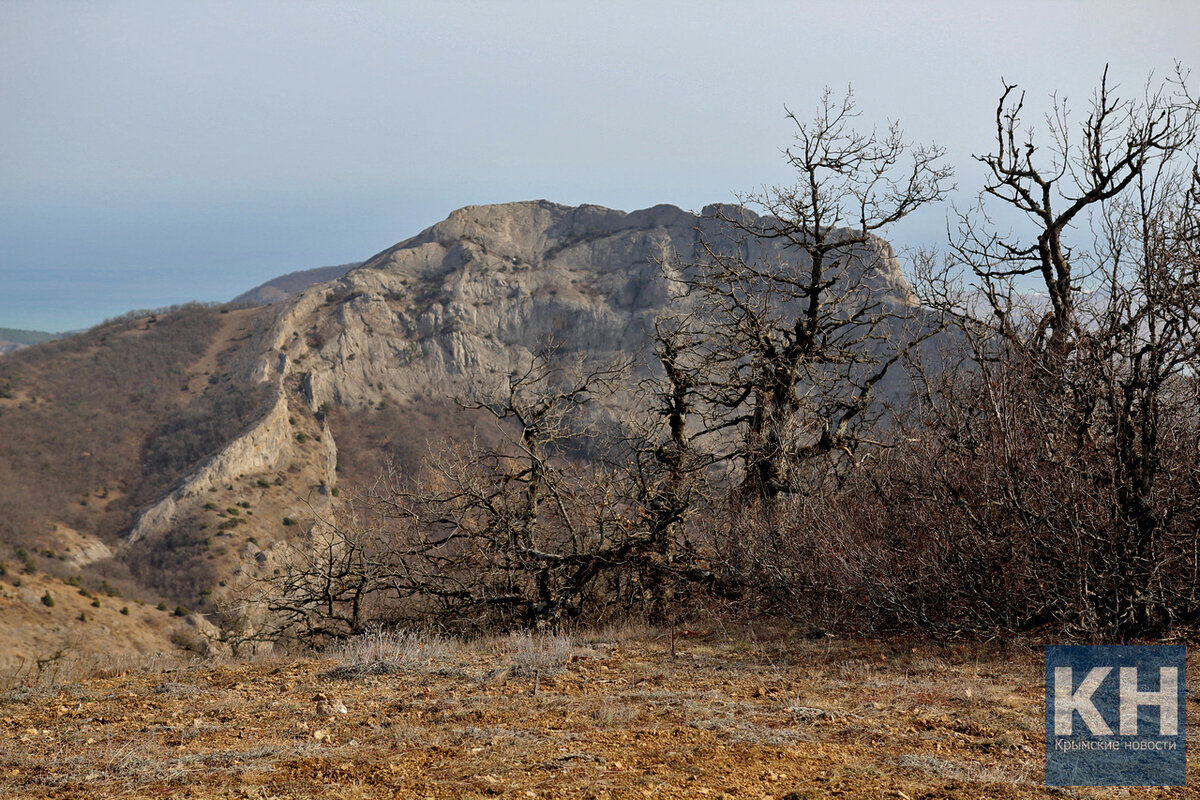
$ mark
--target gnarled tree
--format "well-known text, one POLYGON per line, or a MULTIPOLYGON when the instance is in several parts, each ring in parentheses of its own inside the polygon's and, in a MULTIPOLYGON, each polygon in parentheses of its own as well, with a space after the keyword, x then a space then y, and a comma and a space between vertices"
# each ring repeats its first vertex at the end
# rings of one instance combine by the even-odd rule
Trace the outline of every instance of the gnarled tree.
POLYGON ((996 108, 994 151, 976 158, 989 169, 978 210, 962 214, 950 261, 977 291, 954 309, 976 345, 974 369, 963 376, 974 385, 963 397, 974 406, 946 442, 971 468, 944 474, 947 501, 960 502, 988 485, 992 536, 1015 536, 1034 559, 1024 567, 1041 605, 1025 609, 1026 621, 1046 620, 1093 635, 1121 638, 1166 630, 1200 610, 1184 588, 1195 568, 1196 488, 1193 478, 1199 431, 1194 414, 1200 275, 1196 257, 1197 127, 1200 111, 1179 69, 1170 81, 1148 86, 1139 99, 1120 99, 1105 72, 1084 119, 1075 121, 1064 101, 1055 100, 1043 131, 1023 129, 1024 95, 1006 82, 996 108), (1015 438, 1025 440, 1022 459, 999 457, 1015 438), (1000 232, 990 220, 1016 216, 1013 230, 1000 232), (995 450, 997 457, 980 459, 979 448, 995 450))
POLYGON ((694 383, 710 429, 736 429, 739 441, 727 455, 742 466, 741 494, 746 501, 767 503, 806 485, 813 475, 801 476, 803 465, 816 459, 850 457, 867 438, 877 410, 875 391, 907 351, 932 332, 929 319, 911 301, 886 244, 875 235, 922 206, 942 198, 952 175, 938 146, 909 144, 895 122, 884 131, 859 132, 852 127, 858 115, 851 92, 840 98, 827 90, 814 117, 806 121, 789 112, 796 134, 785 158, 796 173, 795 185, 769 188, 743 198, 740 206, 722 208, 701 242, 702 258, 684 270, 682 280, 701 306, 699 317, 709 320, 706 354, 694 383))

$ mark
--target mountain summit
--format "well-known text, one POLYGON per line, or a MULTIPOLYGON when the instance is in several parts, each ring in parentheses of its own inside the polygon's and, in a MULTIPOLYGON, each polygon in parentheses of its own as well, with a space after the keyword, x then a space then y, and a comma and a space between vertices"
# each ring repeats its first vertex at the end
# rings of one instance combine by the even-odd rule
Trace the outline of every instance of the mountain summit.
MULTIPOLYGON (((440 223, 378 254, 330 282, 315 284, 270 306, 236 309, 186 309, 174 314, 118 321, 57 343, 30 348, 0 360, 0 434, 14 480, 0 494, 0 506, 41 509, 22 530, 0 530, 12 546, 39 547, 67 534, 103 544, 115 554, 90 566, 98 574, 121 575, 176 602, 203 609, 245 584, 272 574, 287 547, 334 513, 332 498, 340 485, 369 482, 386 461, 411 466, 431 438, 471 435, 452 399, 527 366, 532 354, 553 346, 561 355, 604 361, 646 353, 655 320, 687 305, 673 272, 702 256, 701 243, 724 235, 711 206, 699 215, 666 204, 630 213, 594 206, 533 201, 461 208, 440 223), (50 420, 63 431, 48 440, 31 434, 50 420), (54 485, 62 500, 36 501, 46 485, 54 485), (106 448, 96 441, 119 424, 123 431, 106 448)), ((858 264, 880 302, 912 308, 913 300, 889 244, 872 237, 858 264)), ((804 266, 801 256, 776 241, 755 242, 753 255, 804 266)))

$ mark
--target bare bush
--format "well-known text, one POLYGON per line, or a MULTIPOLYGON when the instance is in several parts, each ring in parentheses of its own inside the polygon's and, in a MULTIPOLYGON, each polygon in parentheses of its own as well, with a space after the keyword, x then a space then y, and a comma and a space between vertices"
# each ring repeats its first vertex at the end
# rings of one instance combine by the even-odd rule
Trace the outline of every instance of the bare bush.
POLYGON ((811 479, 798 482, 806 491, 770 508, 732 509, 722 561, 747 578, 745 590, 760 606, 813 619, 815 623, 859 630, 916 629, 952 636, 1045 629, 1100 640, 1193 631, 1197 622, 1200 432, 1194 412, 1198 398, 1200 269, 1197 251, 1199 175, 1195 170, 1198 109, 1181 73, 1135 102, 1117 99, 1104 77, 1085 121, 1074 130, 1065 106, 1054 105, 1044 149, 1021 126, 1022 100, 1006 85, 996 113, 997 150, 980 158, 993 174, 981 195, 1025 214, 1028 222, 1007 235, 992 232, 987 214, 966 213, 946 267, 928 262, 921 297, 957 323, 935 362, 914 365, 923 390, 859 456, 833 492, 811 479), (1038 278, 1040 293, 1029 293, 1025 277, 1038 278))
MULTIPOLYGON (((267 603, 285 630, 307 641, 358 634, 377 624, 437 624, 457 631, 605 622, 660 601, 664 573, 704 577, 689 547, 665 543, 666 537, 680 537, 681 527, 645 511, 652 497, 662 497, 638 459, 595 457, 605 438, 583 422, 595 397, 609 391, 619 369, 556 364, 548 353, 469 404, 496 421, 499 445, 456 444, 433 451, 418 477, 387 474, 357 506, 344 506, 339 522, 319 527, 311 542, 297 546, 287 564, 270 583, 267 603)), ((619 438, 614 445, 626 453, 647 451, 619 438)))

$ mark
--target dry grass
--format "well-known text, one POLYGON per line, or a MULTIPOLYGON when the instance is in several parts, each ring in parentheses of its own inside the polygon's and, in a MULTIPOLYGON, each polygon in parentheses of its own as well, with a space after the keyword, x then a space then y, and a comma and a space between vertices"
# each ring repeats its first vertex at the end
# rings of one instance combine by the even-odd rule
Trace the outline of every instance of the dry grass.
POLYGON ((92 650, 65 650, 42 659, 18 660, 17 666, 0 673, 0 692, 32 694, 51 692, 63 686, 91 678, 119 677, 132 673, 154 674, 179 669, 192 659, 177 651, 161 652, 150 655, 103 652, 92 650))
MULTIPOLYGON (((519 635, 463 641, 416 633, 375 633, 314 659, 270 659, 246 663, 196 665, 96 677, 48 691, 0 696, 0 797, 127 797, 258 798, 527 797, 950 798, 1106 797, 1104 790, 1048 790, 1041 785, 1041 653, 889 642, 802 641, 783 632, 767 635, 692 633, 679 639, 674 657, 666 637, 652 631, 618 631, 582 636, 519 635), (347 713, 317 708, 317 694, 343 703, 347 713)), ((1127 797, 1190 797, 1189 790, 1129 790, 1127 797)))
POLYGON ((405 672, 436 672, 440 668, 447 668, 455 662, 464 647, 460 641, 419 632, 381 630, 355 637, 333 648, 327 655, 340 663, 326 674, 336 679, 352 679, 372 675, 384 675, 405 672))
MULTIPOLYGON (((194 608, 205 585, 174 561, 189 542, 167 541, 164 553, 142 551, 123 563, 106 561, 81 566, 56 531, 69 530, 114 546, 139 509, 199 462, 223 446, 229 437, 262 410, 263 387, 243 383, 232 367, 244 360, 266 318, 258 309, 227 312, 193 305, 170 313, 155 313, 108 322, 83 333, 23 350, 0 359, 0 386, 9 397, 0 400, 0 561, 68 578, 80 575, 90 581, 106 580, 131 597, 146 596, 152 590, 194 608), (139 579, 153 577, 153 587, 139 579)), ((4 583, 16 585, 11 570, 4 583)))

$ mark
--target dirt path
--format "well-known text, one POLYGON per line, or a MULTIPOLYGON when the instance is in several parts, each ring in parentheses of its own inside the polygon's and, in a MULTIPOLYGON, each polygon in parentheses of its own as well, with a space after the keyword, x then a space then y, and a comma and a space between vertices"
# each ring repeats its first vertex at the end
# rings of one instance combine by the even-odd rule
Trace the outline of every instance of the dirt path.
POLYGON ((180 391, 179 400, 181 404, 185 404, 204 392, 206 385, 206 378, 218 370, 218 355, 230 347, 235 340, 250 332, 252 321, 262 312, 260 307, 230 310, 221 315, 222 325, 203 355, 187 367, 188 382, 180 391))

